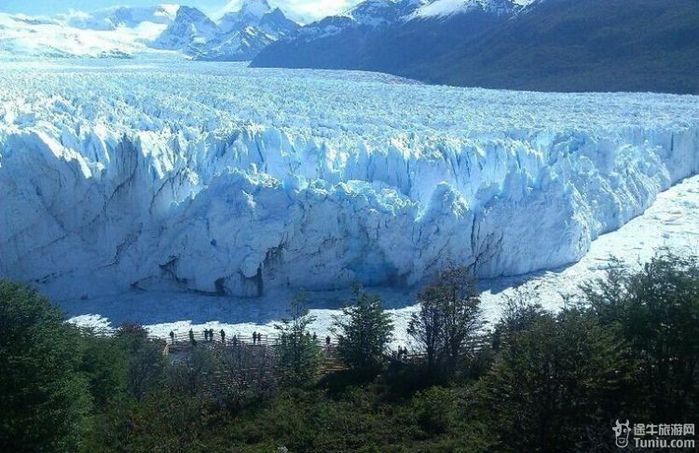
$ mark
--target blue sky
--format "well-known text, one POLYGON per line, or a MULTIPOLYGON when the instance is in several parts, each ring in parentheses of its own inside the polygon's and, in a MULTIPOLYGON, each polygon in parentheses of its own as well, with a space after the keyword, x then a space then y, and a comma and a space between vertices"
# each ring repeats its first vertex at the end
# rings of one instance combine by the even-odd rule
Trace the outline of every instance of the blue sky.
MULTIPOLYGON (((23 13, 30 15, 50 15, 67 12, 71 10, 90 11, 112 6, 140 6, 155 5, 163 3, 178 3, 196 7, 211 15, 215 15, 232 2, 232 8, 242 0, 91 0, 0 0, 0 12, 23 13)), ((271 5, 280 7, 294 18, 298 20, 309 21, 340 12, 356 4, 360 0, 268 0, 271 5)))

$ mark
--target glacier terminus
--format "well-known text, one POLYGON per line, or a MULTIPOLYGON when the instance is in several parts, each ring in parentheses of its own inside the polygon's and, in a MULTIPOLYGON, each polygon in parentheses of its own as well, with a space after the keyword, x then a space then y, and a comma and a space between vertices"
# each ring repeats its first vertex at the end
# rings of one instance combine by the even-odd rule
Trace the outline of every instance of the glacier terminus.
POLYGON ((255 69, 236 63, 208 62, 84 61, 79 64, 7 62, 0 75, 0 276, 31 282, 58 298, 89 298, 135 290, 167 289, 256 298, 278 288, 319 290, 345 288, 357 282, 370 286, 410 287, 437 273, 448 262, 471 266, 478 277, 512 276, 580 261, 598 235, 617 229, 646 210, 660 192, 699 171, 699 97, 640 93, 557 94, 430 86, 387 75, 346 71, 255 69))

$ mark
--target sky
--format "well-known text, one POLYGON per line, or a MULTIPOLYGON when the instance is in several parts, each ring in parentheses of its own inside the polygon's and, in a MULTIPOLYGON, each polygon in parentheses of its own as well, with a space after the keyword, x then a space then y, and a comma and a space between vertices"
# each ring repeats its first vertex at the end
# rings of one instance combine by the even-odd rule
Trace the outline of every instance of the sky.
MULTIPOLYGON (((142 6, 157 5, 163 3, 177 3, 197 7, 214 18, 225 8, 234 8, 243 0, 0 0, 0 12, 17 13, 23 13, 29 15, 53 15, 59 13, 65 13, 71 10, 75 10, 88 12, 112 6, 142 6)), ((268 0, 272 6, 278 6, 292 18, 302 22, 308 22, 343 11, 355 4, 360 0, 268 0)))

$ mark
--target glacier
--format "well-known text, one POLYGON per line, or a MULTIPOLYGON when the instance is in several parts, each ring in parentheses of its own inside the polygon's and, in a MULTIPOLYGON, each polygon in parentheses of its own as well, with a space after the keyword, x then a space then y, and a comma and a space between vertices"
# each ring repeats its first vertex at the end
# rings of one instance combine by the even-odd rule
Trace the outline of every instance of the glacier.
POLYGON ((472 266, 478 277, 512 276, 580 261, 598 235, 617 229, 646 210, 660 192, 699 171, 699 97, 643 93, 556 94, 429 86, 386 75, 349 71, 255 69, 232 63, 74 61, 67 63, 7 62, 0 75, 0 276, 31 282, 58 298, 92 298, 134 290, 177 290, 255 298, 282 288, 320 290, 344 288, 354 284, 409 287, 428 278, 449 262, 472 266))

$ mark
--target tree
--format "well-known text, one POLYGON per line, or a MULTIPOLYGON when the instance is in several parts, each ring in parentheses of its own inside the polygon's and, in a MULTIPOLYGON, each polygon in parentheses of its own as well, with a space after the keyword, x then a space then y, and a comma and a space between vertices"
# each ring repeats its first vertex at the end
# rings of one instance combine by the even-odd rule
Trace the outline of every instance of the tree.
POLYGON ((547 313, 537 301, 538 295, 536 288, 522 287, 517 287, 511 294, 504 297, 504 305, 502 314, 495 327, 493 335, 493 346, 496 351, 504 347, 504 344, 517 333, 530 329, 534 324, 537 321, 547 314, 547 313))
POLYGON ((419 426, 428 433, 433 434, 438 434, 446 432, 457 416, 456 403, 456 396, 454 391, 446 388, 438 387, 432 387, 417 392, 412 401, 412 408, 419 426))
POLYGON ((483 416, 489 418, 489 425, 499 440, 498 451, 591 451, 600 448, 600 439, 608 439, 609 419, 619 417, 623 410, 624 390, 628 385, 633 367, 623 343, 612 329, 605 328, 590 314, 580 310, 563 310, 558 316, 548 313, 540 314, 530 325, 512 333, 497 357, 492 369, 478 384, 483 416))
POLYGON ((162 353, 164 343, 148 340, 147 332, 142 326, 134 324, 123 324, 114 335, 116 339, 128 353, 127 376, 127 390, 130 395, 140 401, 152 390, 158 387, 164 379, 164 361, 162 353))
POLYGON ((661 251, 639 270, 634 272, 615 263, 604 278, 583 287, 585 294, 583 306, 589 308, 602 323, 618 330, 631 347, 633 356, 639 361, 636 388, 638 395, 637 407, 639 412, 647 411, 643 416, 661 419, 669 417, 689 417, 697 413, 699 397, 699 261, 696 256, 680 256, 669 251, 661 251))
POLYGON ((308 331, 308 326, 315 321, 315 317, 309 315, 305 303, 305 298, 304 294, 299 294, 290 301, 289 317, 284 319, 279 324, 275 324, 275 328, 280 332, 280 343, 277 347, 278 355, 278 367, 284 380, 293 385, 301 385, 306 384, 314 378, 320 365, 320 346, 313 340, 308 331))
POLYGON ((63 323, 63 315, 44 298, 28 287, 0 280, 0 361, 4 369, 0 373, 0 450, 17 452, 30 451, 74 451, 78 449, 82 435, 87 427, 87 418, 91 405, 87 382, 78 372, 82 353, 79 329, 63 323))
POLYGON ((90 391, 93 398, 95 409, 99 411, 105 410, 109 403, 126 396, 129 357, 126 348, 112 337, 98 335, 88 331, 82 331, 84 350, 80 370, 87 378, 90 391))
POLYGON ((427 366, 430 373, 444 372, 448 375, 454 372, 460 356, 466 351, 471 339, 472 341, 483 325, 479 296, 466 268, 450 267, 439 275, 436 281, 421 291, 418 297, 419 311, 412 316, 408 328, 408 333, 424 350, 427 356, 427 366))
POLYGON ((388 314, 385 313, 381 305, 381 299, 377 296, 368 294, 357 288, 354 293, 354 299, 351 305, 342 310, 342 316, 335 317, 333 329, 338 338, 338 353, 346 365, 361 373, 370 373, 380 369, 383 362, 383 357, 386 347, 392 336, 393 325, 388 314))

